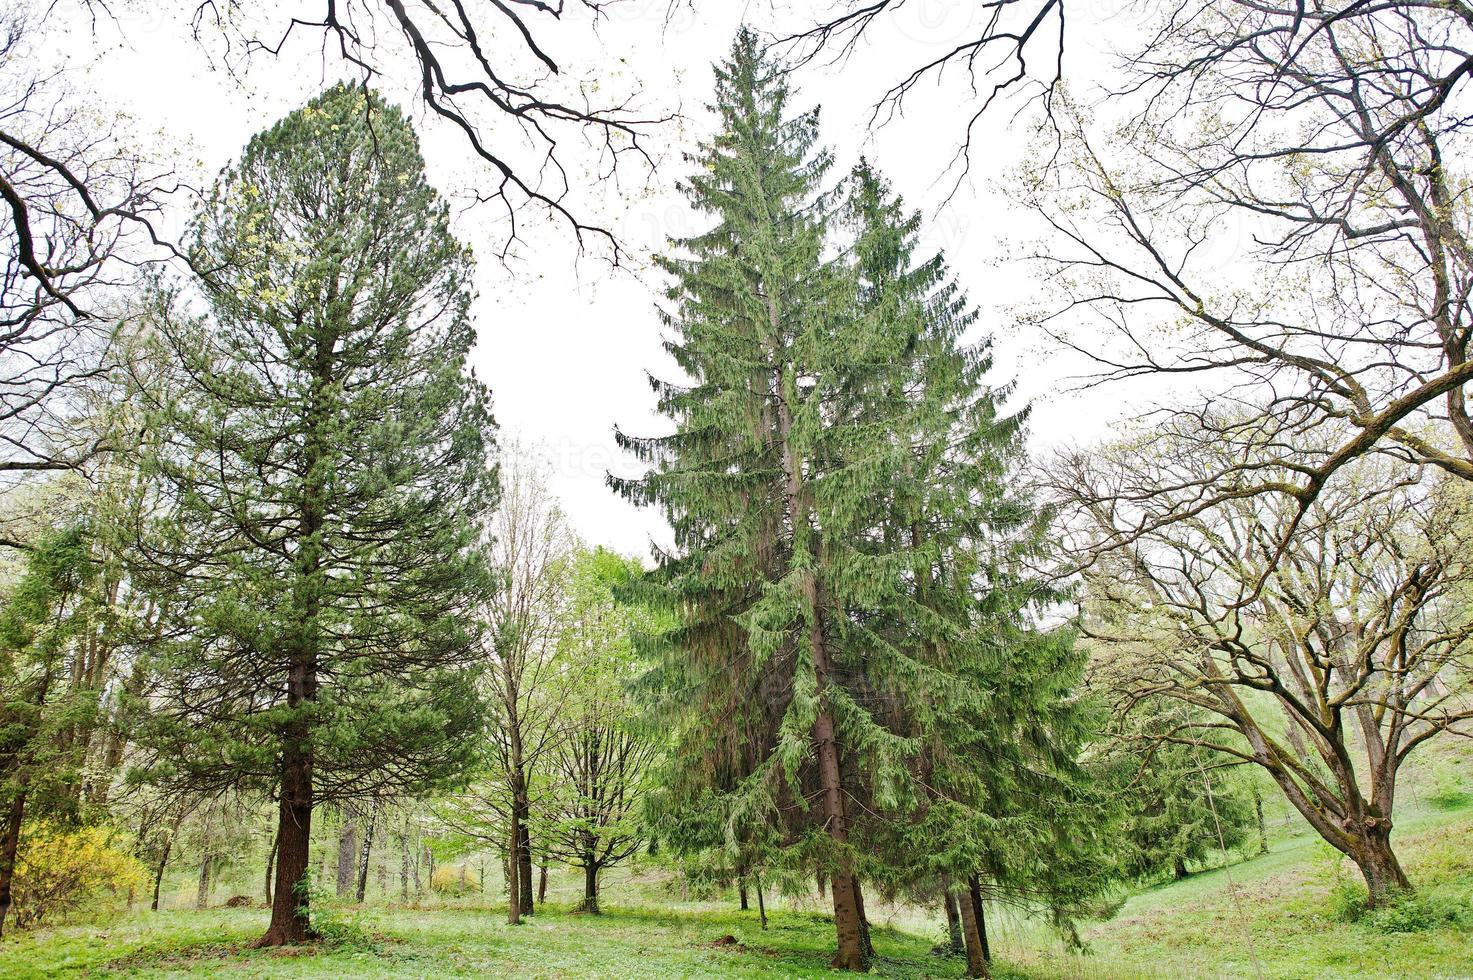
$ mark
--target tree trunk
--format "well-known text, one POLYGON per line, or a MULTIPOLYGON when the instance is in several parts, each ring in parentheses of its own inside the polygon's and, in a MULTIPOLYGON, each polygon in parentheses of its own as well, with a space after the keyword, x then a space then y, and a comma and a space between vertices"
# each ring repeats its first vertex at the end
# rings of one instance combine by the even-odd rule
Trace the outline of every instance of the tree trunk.
POLYGON ((763 892, 763 887, 759 875, 755 881, 755 888, 757 899, 760 925, 763 930, 767 929, 768 922, 765 907, 765 902, 763 892))
POLYGON ((156 869, 154 877, 151 910, 155 912, 159 911, 159 905, 162 879, 164 876, 174 840, 174 835, 172 832, 165 842, 162 853, 156 869))
POLYGON ((339 899, 349 899, 353 893, 358 847, 357 827, 353 820, 345 812, 344 822, 339 835, 336 863, 336 894, 339 899))
POLYGON ((1174 878, 1177 880, 1182 880, 1188 877, 1188 871, 1184 859, 1180 856, 1174 857, 1174 878))
POLYGON ((369 870, 371 851, 377 815, 379 810, 379 801, 375 800, 371 808, 364 833, 359 859, 355 901, 361 905, 366 899, 366 887, 369 870))
POLYGON ((1374 828, 1362 835, 1351 856, 1362 873, 1368 889, 1368 907, 1373 908, 1381 907, 1398 894, 1411 891, 1412 887, 1391 847, 1389 821, 1385 821, 1386 829, 1374 828))
POLYGON ((598 878, 599 868, 596 861, 585 855, 583 866, 585 877, 585 889, 582 910, 589 913, 599 914, 598 899, 598 878))
POLYGON ((985 919, 985 906, 982 896, 978 876, 972 876, 969 880, 969 897, 975 913, 981 952, 984 962, 991 964, 992 957, 985 919))
POLYGON ((272 906, 272 888, 274 867, 278 844, 277 836, 273 834, 271 847, 268 853, 268 862, 266 866, 264 885, 264 896, 267 907, 272 906))
POLYGON ((950 890, 946 890, 943 895, 943 903, 947 921, 949 951, 954 955, 963 953, 965 949, 962 934, 961 915, 958 905, 956 894, 950 890))
POLYGON ((214 858, 207 845, 202 856, 198 884, 196 902, 196 909, 207 909, 211 880, 211 868, 214 858))
POLYGON ((964 936, 967 962, 966 976, 976 978, 991 977, 981 936, 981 928, 977 911, 971 897, 970 890, 958 895, 964 936))
POLYGON ((1269 850, 1262 796, 1258 786, 1254 783, 1252 790, 1254 801, 1259 842, 1259 854, 1267 854, 1269 850))
POLYGON ((542 906, 545 902, 548 883, 548 865, 545 861, 539 865, 539 875, 537 899, 537 906, 542 906))
POLYGON ((518 879, 522 914, 531 915, 535 912, 534 902, 531 846, 528 819, 530 815, 530 805, 526 796, 525 783, 523 781, 521 834, 519 856, 519 870, 518 879))
POLYGON ((258 942, 259 947, 300 944, 313 937, 309 915, 309 898, 307 891, 313 794, 312 759, 303 739, 287 738, 284 745, 281 796, 279 808, 277 863, 271 922, 266 933, 258 942))
POLYGON ((865 909, 861 880, 856 876, 853 880, 853 885, 856 909, 861 931, 861 943, 864 957, 867 964, 874 961, 875 956, 870 927, 865 909))
POLYGON ((26 800, 25 790, 18 790, 10 806, 3 838, 0 842, 0 934, 2 934, 5 921, 12 905, 12 893, 13 879, 26 800))
POLYGON ((747 886, 745 880, 738 881, 739 911, 749 911, 749 900, 747 886))
POLYGON ((508 890, 508 924, 519 925, 521 920, 521 904, 519 898, 520 892, 518 879, 520 866, 517 854, 519 848, 518 843, 521 837, 519 822, 519 809, 514 805, 512 809, 509 832, 509 847, 506 865, 506 875, 508 890))

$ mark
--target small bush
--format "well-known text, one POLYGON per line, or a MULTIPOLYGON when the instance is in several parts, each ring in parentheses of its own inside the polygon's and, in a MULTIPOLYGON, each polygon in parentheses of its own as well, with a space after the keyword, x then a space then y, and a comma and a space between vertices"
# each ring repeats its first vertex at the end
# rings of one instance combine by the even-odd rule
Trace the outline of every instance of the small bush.
POLYGON ((17 928, 25 928, 90 907, 115 903, 131 890, 142 886, 149 880, 145 868, 125 849, 116 830, 101 826, 68 831, 45 823, 28 826, 22 835, 13 878, 13 920, 17 928))
POLYGON ((1367 910, 1363 917, 1363 924, 1376 931, 1391 934, 1419 932, 1448 927, 1457 928, 1467 919, 1466 910, 1456 902, 1409 893, 1397 896, 1377 908, 1367 910))
POLYGON ((430 887, 437 894, 449 897, 460 897, 479 892, 479 876, 464 866, 444 866, 435 870, 431 878, 430 887))
POLYGON ((1328 899, 1329 913, 1334 920, 1342 922, 1357 922, 1367 913, 1367 897, 1365 888, 1352 880, 1343 877, 1336 880, 1330 888, 1328 899))

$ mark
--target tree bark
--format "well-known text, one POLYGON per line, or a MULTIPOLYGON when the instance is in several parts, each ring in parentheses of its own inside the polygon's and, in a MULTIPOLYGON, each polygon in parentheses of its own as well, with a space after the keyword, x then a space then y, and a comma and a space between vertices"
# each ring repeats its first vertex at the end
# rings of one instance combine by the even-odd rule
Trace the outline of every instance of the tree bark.
POLYGON ((974 875, 969 878, 969 898, 975 912, 980 949, 984 962, 990 964, 992 959, 985 919, 985 905, 982 897, 979 878, 974 875))
POLYGON ((861 880, 855 875, 853 882, 856 909, 861 931, 861 944, 866 964, 873 962, 875 956, 870 927, 865 909, 861 880))
POLYGON ((202 854, 196 901, 196 909, 207 909, 211 880, 211 868, 214 860, 214 856, 207 846, 202 854))
POLYGON ((1180 856, 1174 857, 1174 865, 1173 872, 1175 880, 1182 880, 1188 877, 1188 871, 1184 859, 1180 856))
POLYGON ((361 905, 366 899, 366 888, 372 845, 379 805, 379 801, 375 800, 371 808, 364 833, 359 857, 355 901, 361 905))
POLYGON ((357 828, 352 818, 345 814, 344 823, 340 831, 337 849, 336 866, 336 894, 339 899, 348 899, 353 893, 358 845, 357 828))
POLYGON ((1362 834, 1354 846, 1351 856, 1363 875, 1368 891, 1368 907, 1373 908, 1381 907, 1398 894, 1411 891, 1412 887, 1391 846, 1389 821, 1385 821, 1385 830, 1379 826, 1371 828, 1362 834))
POLYGON ((156 869, 154 877, 151 910, 155 912, 159 911, 159 905, 162 879, 164 876, 174 840, 174 835, 172 832, 165 842, 162 853, 156 869))
POLYGON ((19 838, 23 821, 26 798, 25 789, 19 789, 12 800, 7 817, 3 839, 0 839, 0 934, 3 934, 3 928, 13 901, 12 895, 14 871, 17 857, 19 838))
POLYGON ((749 900, 747 886, 745 880, 738 881, 739 911, 749 911, 749 900))
POLYGON ((311 753, 305 746, 305 739, 288 738, 284 747, 282 788, 279 809, 277 862, 271 921, 266 933, 258 942, 259 947, 300 944, 313 937, 309 915, 309 898, 307 891, 313 794, 311 753))
POLYGON ((598 897, 598 876, 599 868, 596 861, 586 856, 583 865, 585 876, 585 889, 582 910, 594 914, 599 914, 598 897))
POLYGON ((966 976, 976 978, 991 977, 981 936, 981 928, 975 906, 969 890, 958 896, 959 900, 967 962, 966 976))
POLYGON ((278 844, 277 836, 273 834, 271 847, 268 853, 268 862, 266 866, 264 885, 264 896, 267 907, 272 906, 272 888, 274 867, 278 844))
POLYGON ((537 900, 537 906, 542 906, 545 902, 548 883, 548 867, 545 861, 539 865, 539 876, 537 900))
POLYGON ((535 913, 533 898, 533 867, 528 819, 530 815, 530 805, 527 796, 525 780, 522 781, 521 804, 522 815, 519 854, 519 872, 518 876, 521 910, 524 915, 531 915, 535 913))
POLYGON ((759 875, 755 881, 755 888, 757 899, 760 925, 763 930, 767 930, 768 922, 765 907, 765 903, 762 883, 759 875))
POLYGON ((963 953, 965 949, 962 933, 961 917, 956 894, 948 889, 943 893, 943 903, 947 921, 949 950, 953 955, 963 953))
POLYGON ((518 881, 520 866, 518 858, 519 843, 521 836, 519 822, 519 809, 514 805, 512 809, 509 832, 509 847, 506 865, 506 874, 508 890, 508 924, 515 925, 520 924, 521 916, 520 890, 518 881))

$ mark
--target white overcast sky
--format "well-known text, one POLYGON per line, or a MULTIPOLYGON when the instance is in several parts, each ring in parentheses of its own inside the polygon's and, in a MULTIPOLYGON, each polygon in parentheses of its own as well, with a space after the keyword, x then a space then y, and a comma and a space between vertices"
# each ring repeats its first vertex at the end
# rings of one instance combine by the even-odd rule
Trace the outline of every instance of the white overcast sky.
MULTIPOLYGON (((683 119, 653 135, 649 144, 662 152, 661 170, 647 183, 631 168, 620 186, 578 197, 582 212, 611 226, 635 248, 635 260, 621 271, 576 254, 566 227, 525 215, 526 242, 507 265, 494 259, 507 229, 494 204, 460 210, 455 231, 474 245, 479 255, 476 371, 492 388, 503 436, 538 446, 550 462, 556 491, 586 541, 640 554, 669 535, 658 515, 632 508, 604 487, 605 471, 633 472, 613 445, 614 424, 634 433, 663 432, 644 372, 671 375, 654 306, 657 281, 642 260, 668 236, 690 233, 698 222, 672 187, 684 169, 678 152, 709 133, 710 64, 724 55, 744 17, 760 30, 801 27, 809 1, 704 0, 666 20, 668 0, 622 0, 596 30, 582 12, 540 26, 540 39, 569 74, 610 93, 638 89, 651 114, 681 112, 683 119)), ((905 117, 871 132, 867 124, 872 103, 902 69, 954 45, 975 26, 978 5, 964 0, 913 0, 843 67, 812 66, 799 75, 798 106, 822 105, 824 141, 834 147, 841 171, 865 152, 928 219, 929 244, 945 248, 953 269, 983 314, 980 328, 997 341, 996 382, 1018 381, 1019 395, 1034 405, 1033 440, 1037 448, 1098 438, 1129 409, 1119 387, 1078 394, 1058 389, 1082 368, 1015 326, 1015 308, 1041 298, 1030 270, 1012 258, 1034 231, 996 190, 1026 149, 1026 119, 998 113, 980 130, 974 171, 946 206, 938 207, 952 185, 945 175, 964 118, 961 86, 922 87, 908 103, 905 117)), ((321 51, 320 36, 304 32, 278 57, 254 57, 244 72, 228 70, 219 45, 192 41, 188 19, 196 4, 120 0, 94 28, 74 0, 64 0, 43 25, 42 57, 66 68, 72 88, 91 93, 101 109, 125 111, 134 122, 138 139, 196 181, 207 181, 237 154, 248 138, 337 79, 354 77, 350 68, 321 51)), ((488 178, 463 141, 414 102, 407 54, 379 87, 411 110, 423 138, 432 181, 455 200, 488 178)), ((1108 70, 1111 39, 1127 35, 1126 0, 1100 0, 1073 16, 1066 65, 1077 93, 1108 70)), ((283 23, 297 4, 247 1, 262 22, 283 23)), ((566 159, 587 169, 598 165, 593 154, 573 152, 566 159)), ((398 39, 384 35, 384 49, 391 52, 398 39)))

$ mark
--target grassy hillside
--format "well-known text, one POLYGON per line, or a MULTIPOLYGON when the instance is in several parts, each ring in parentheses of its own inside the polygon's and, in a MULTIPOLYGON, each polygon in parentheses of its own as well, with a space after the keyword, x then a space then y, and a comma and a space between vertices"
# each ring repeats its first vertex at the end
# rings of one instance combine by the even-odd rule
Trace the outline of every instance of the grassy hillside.
MULTIPOLYGON (((673 902, 651 882, 628 882, 618 892, 634 903, 621 907, 611 891, 609 913, 595 918, 551 907, 520 928, 507 927, 498 909, 472 906, 384 907, 340 911, 335 918, 336 943, 311 951, 254 951, 248 945, 264 928, 266 913, 259 909, 134 913, 115 923, 65 926, 7 938, 0 945, 0 976, 168 976, 295 977, 306 976, 735 977, 824 976, 833 936, 829 922, 812 907, 779 902, 769 930, 760 930, 755 913, 737 913, 728 905, 673 902)), ((1027 978, 1224 977, 1473 977, 1473 930, 1449 925, 1397 933, 1407 922, 1346 921, 1334 900, 1335 864, 1312 838, 1302 835, 1280 837, 1269 855, 1132 896, 1113 920, 1084 927, 1087 953, 1067 953, 1052 933, 1034 923, 993 915, 998 977, 1027 978)), ((1400 842, 1410 871, 1433 911, 1473 907, 1473 810, 1427 811, 1403 820, 1400 842)), ((963 969, 960 960, 931 954, 941 923, 918 909, 878 907, 874 911, 879 975, 894 977, 957 977, 963 969)))

